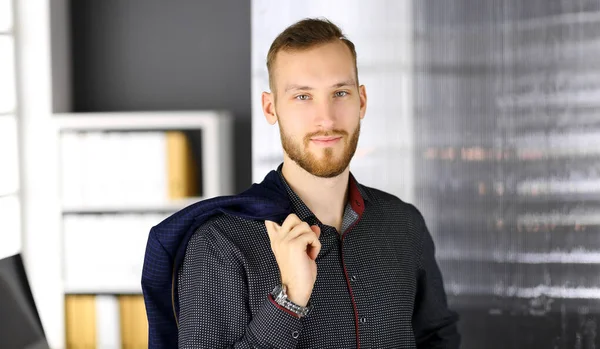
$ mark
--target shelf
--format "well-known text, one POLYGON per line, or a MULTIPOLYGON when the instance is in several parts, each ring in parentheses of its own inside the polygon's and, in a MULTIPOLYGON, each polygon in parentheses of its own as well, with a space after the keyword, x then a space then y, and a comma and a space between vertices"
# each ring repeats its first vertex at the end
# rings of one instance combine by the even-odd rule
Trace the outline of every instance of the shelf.
POLYGON ((179 111, 175 112, 137 112, 81 113, 53 114, 56 127, 61 131, 106 131, 155 130, 193 130, 214 127, 216 123, 227 121, 230 117, 229 113, 221 111, 179 111))
POLYGON ((171 212, 175 212, 199 201, 206 199, 206 197, 193 197, 179 200, 174 200, 164 203, 143 203, 135 204, 113 205, 87 205, 75 206, 67 205, 63 206, 62 211, 63 214, 75 214, 98 213, 135 213, 164 212, 166 213, 171 212))
POLYGON ((130 294, 134 295, 138 294, 142 294, 141 281, 136 285, 134 284, 130 285, 126 285, 119 287, 108 287, 102 284, 81 286, 65 284, 64 290, 65 294, 130 294))
POLYGON ((0 198, 13 197, 18 197, 19 193, 17 192, 0 192, 0 198))

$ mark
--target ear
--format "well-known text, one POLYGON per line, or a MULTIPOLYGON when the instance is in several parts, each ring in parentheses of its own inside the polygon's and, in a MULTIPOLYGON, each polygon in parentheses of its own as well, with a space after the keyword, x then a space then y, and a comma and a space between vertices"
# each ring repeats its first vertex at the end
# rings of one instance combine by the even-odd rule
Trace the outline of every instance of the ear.
POLYGON ((275 112, 274 93, 262 92, 262 97, 261 95, 263 113, 266 118, 267 122, 271 125, 274 125, 277 121, 277 117, 275 112))
POLYGON ((363 119, 365 115, 367 106, 367 96, 366 89, 364 85, 360 85, 362 86, 359 86, 360 108, 360 114, 359 112, 360 119, 363 119))

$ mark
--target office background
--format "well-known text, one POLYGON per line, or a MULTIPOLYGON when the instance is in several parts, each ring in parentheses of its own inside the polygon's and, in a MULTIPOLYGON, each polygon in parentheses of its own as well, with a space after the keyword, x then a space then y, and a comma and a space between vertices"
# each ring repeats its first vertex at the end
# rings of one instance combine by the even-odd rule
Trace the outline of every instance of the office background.
MULTIPOLYGON (((433 235, 451 306, 460 313, 463 348, 596 348, 600 343, 597 332, 600 312, 600 122, 599 105, 600 2, 596 0, 475 0, 327 1, 221 0, 164 2, 155 0, 52 0, 48 1, 0 0, 0 157, 4 170, 0 176, 1 254, 22 252, 46 335, 53 348, 60 348, 71 342, 67 308, 74 305, 95 309, 96 345, 101 346, 104 333, 120 332, 101 324, 120 310, 122 325, 128 322, 122 312, 133 304, 135 295, 136 253, 119 261, 131 267, 119 284, 90 285, 84 267, 73 271, 73 264, 104 268, 91 257, 68 252, 90 244, 90 226, 113 223, 115 233, 132 235, 128 243, 140 245, 148 228, 171 211, 199 197, 238 192, 260 179, 281 161, 278 129, 267 124, 260 110, 260 92, 268 89, 265 56, 272 39, 288 25, 301 18, 324 16, 340 25, 357 47, 360 78, 370 97, 357 154, 351 167, 359 181, 390 192, 420 208, 433 235), (66 165, 87 153, 71 154, 69 144, 77 144, 103 159, 105 165, 139 176, 168 165, 171 157, 184 152, 198 171, 195 176, 201 187, 149 198, 154 204, 127 203, 115 194, 101 196, 94 184, 110 176, 107 189, 125 181, 125 174, 112 177, 100 167, 91 172, 101 174, 73 184, 78 170, 66 165), (159 164, 149 155, 134 173, 117 144, 155 150, 165 158, 159 164), (226 135, 230 165, 213 164, 210 156, 192 149, 217 147, 210 133, 226 135), (217 191, 209 178, 233 175, 217 191), (183 134, 191 150, 172 151, 183 134), (211 127, 213 119, 229 121, 220 126, 211 127)), ((124 257, 130 249, 98 240, 93 243, 124 257)), ((149 180, 147 185, 169 182, 171 174, 149 180)), ((122 334, 115 341, 134 343, 122 334)), ((127 198, 146 191, 141 186, 127 198)))

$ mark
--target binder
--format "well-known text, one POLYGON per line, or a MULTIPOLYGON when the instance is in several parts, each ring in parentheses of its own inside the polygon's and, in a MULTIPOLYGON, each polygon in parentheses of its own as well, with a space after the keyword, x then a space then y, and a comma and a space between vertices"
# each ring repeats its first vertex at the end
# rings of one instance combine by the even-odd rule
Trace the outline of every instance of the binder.
POLYGON ((168 197, 171 199, 178 199, 195 196, 197 192, 196 171, 194 164, 192 151, 190 143, 184 132, 178 131, 166 131, 167 156, 168 197))
POLYGON ((97 295, 96 298, 96 349, 116 349, 121 348, 120 327, 119 304, 117 295, 97 295))
POLYGON ((66 336, 67 349, 89 349, 96 348, 96 301, 94 295, 67 295, 65 299, 66 336))
POLYGON ((119 295, 121 331, 122 345, 122 349, 140 349, 148 347, 148 325, 143 297, 140 295, 119 295))

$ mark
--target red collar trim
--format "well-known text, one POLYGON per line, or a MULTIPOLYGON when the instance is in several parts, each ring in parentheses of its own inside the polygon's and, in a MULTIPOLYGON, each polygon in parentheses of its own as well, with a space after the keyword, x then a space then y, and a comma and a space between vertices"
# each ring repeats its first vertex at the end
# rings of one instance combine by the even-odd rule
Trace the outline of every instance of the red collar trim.
POLYGON ((361 217, 364 210, 365 205, 364 204, 364 200, 359 190, 357 182, 352 174, 350 174, 349 183, 349 193, 348 197, 352 208, 354 212, 356 212, 361 217))

